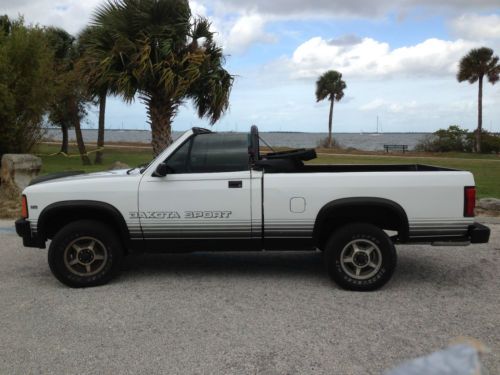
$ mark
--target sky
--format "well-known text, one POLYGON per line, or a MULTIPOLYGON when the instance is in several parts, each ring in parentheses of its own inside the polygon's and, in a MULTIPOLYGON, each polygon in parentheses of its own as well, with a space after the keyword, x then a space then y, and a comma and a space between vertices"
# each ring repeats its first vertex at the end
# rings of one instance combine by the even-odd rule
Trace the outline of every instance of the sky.
MULTIPOLYGON (((317 103, 315 99, 315 82, 322 73, 330 69, 341 72, 347 85, 344 98, 335 104, 333 132, 375 132, 378 118, 379 130, 386 132, 430 132, 454 124, 473 130, 477 124, 477 84, 458 83, 455 77, 459 59, 472 48, 487 46, 500 55, 500 0, 234 0, 190 0, 193 14, 209 18, 218 40, 227 55, 226 68, 236 77, 230 100, 230 109, 213 128, 220 131, 232 130, 247 131, 253 123, 263 131, 326 132, 329 106, 327 102, 317 103)), ((59 26, 74 34, 78 33, 89 21, 102 0, 0 0, 0 13, 15 17, 22 14, 28 23, 59 26)), ((128 105, 118 98, 109 98, 106 117, 107 128, 149 129, 144 105, 138 100, 128 105)), ((500 131, 500 83, 493 85, 487 83, 484 87, 483 127, 487 130, 500 131)), ((210 127, 208 121, 198 118, 190 103, 185 102, 173 123, 174 130, 184 130, 194 126, 210 127)), ((97 109, 91 108, 85 127, 97 127, 97 109)))

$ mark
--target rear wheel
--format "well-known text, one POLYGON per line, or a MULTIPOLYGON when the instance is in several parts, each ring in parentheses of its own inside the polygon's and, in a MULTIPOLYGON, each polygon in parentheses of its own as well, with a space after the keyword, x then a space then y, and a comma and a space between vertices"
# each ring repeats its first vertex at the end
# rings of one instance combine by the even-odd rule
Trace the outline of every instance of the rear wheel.
POLYGON ((81 220, 69 224, 62 228, 54 237, 51 243, 48 254, 48 260, 51 271, 58 280, 71 287, 88 287, 100 285, 107 283, 119 272, 123 254, 123 249, 117 236, 113 230, 101 222, 88 220, 81 220))
POLYGON ((331 237, 325 247, 325 260, 327 269, 330 276, 338 285, 345 289, 360 291, 368 291, 378 289, 390 280, 397 263, 397 256, 395 248, 391 240, 384 231, 373 225, 364 223, 354 223, 338 229, 331 237))

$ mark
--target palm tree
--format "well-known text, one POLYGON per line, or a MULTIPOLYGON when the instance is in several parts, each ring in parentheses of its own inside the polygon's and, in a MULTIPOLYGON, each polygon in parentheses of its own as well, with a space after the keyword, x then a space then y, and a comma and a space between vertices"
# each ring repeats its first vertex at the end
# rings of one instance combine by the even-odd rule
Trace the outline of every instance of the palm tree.
POLYGON ((68 115, 68 104, 69 96, 66 95, 67 89, 64 73, 71 69, 71 52, 75 40, 73 36, 61 28, 51 27, 45 28, 45 35, 54 54, 54 62, 56 95, 50 106, 49 115, 49 120, 52 124, 60 127, 62 132, 62 140, 60 153, 68 154, 68 145, 69 139, 68 132, 72 123, 68 115))
POLYGON ((188 99, 192 100, 200 117, 207 117, 213 125, 228 108, 233 78, 223 67, 225 60, 222 50, 215 42, 210 27, 210 23, 204 18, 192 18, 188 0, 110 0, 96 10, 91 26, 100 29, 98 38, 91 38, 86 45, 86 53, 97 62, 91 75, 96 82, 107 82, 110 94, 122 96, 129 103, 137 96, 146 104, 152 135, 153 152, 155 156, 171 143, 171 125, 179 107, 188 99))
POLYGON ((88 48, 98 45, 100 50, 108 51, 113 48, 114 41, 108 34, 104 33, 102 28, 88 26, 80 34, 78 38, 81 58, 79 62, 79 67, 86 84, 90 97, 97 102, 99 110, 98 124, 97 147, 98 149, 96 153, 94 163, 97 164, 102 164, 103 160, 103 153, 101 150, 104 146, 106 101, 110 83, 105 79, 108 77, 103 77, 95 76, 96 71, 95 66, 100 62, 95 54, 86 53, 88 48))
POLYGON ((482 115, 483 80, 486 75, 489 82, 493 84, 497 82, 500 74, 499 57, 494 55, 494 51, 492 49, 485 47, 480 47, 482 48, 473 49, 460 60, 458 73, 457 74, 457 80, 460 82, 467 81, 472 84, 478 81, 478 123, 476 131, 475 148, 477 152, 481 152, 482 115))
POLYGON ((81 157, 83 165, 90 165, 91 163, 86 150, 81 129, 81 122, 87 113, 86 109, 88 100, 86 93, 84 92, 77 66, 77 62, 79 57, 79 48, 74 37, 61 28, 49 27, 45 31, 50 46, 54 53, 54 70, 56 74, 55 84, 56 88, 55 90, 56 94, 49 111, 49 119, 52 123, 61 127, 63 135, 63 139, 61 147, 61 152, 68 153, 68 128, 74 128, 78 147, 81 157))
POLYGON ((328 122, 329 130, 328 141, 327 145, 330 149, 332 146, 332 126, 333 116, 334 102, 339 101, 343 98, 346 87, 346 83, 342 79, 342 74, 338 72, 333 70, 329 70, 319 77, 316 83, 316 94, 317 102, 321 101, 327 98, 330 102, 329 123, 328 122))

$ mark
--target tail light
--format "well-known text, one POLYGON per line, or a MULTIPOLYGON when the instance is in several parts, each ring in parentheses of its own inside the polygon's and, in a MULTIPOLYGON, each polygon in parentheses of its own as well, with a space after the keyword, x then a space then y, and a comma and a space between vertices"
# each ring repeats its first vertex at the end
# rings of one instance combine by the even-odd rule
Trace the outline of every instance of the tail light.
POLYGON ((22 207, 21 212, 22 218, 28 218, 28 210, 27 199, 25 195, 22 195, 22 207))
POLYGON ((474 186, 464 187, 464 217, 473 217, 475 216, 474 209, 475 211, 476 195, 476 189, 474 186))

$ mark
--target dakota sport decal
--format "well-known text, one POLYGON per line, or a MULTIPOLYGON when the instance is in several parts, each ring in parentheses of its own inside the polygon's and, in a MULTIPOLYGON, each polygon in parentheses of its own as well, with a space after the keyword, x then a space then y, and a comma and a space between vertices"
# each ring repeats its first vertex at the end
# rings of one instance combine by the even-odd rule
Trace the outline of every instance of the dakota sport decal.
POLYGON ((130 212, 130 218, 133 219, 182 219, 218 219, 229 218, 233 211, 185 211, 181 214, 176 211, 140 211, 138 212, 130 212))

